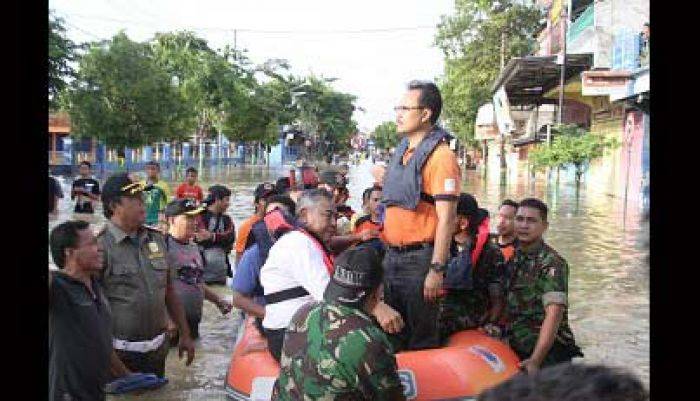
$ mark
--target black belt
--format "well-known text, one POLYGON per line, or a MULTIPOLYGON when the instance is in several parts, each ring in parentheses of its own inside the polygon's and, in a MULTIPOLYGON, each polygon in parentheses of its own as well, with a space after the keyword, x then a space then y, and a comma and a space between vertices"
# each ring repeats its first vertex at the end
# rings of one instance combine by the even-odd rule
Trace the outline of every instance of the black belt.
POLYGON ((387 248, 397 253, 402 253, 407 252, 424 249, 434 246, 432 242, 423 242, 421 243, 417 243, 399 246, 395 246, 387 245, 387 248))
POLYGON ((267 305, 302 297, 310 295, 307 290, 300 286, 295 287, 273 293, 264 296, 267 305))

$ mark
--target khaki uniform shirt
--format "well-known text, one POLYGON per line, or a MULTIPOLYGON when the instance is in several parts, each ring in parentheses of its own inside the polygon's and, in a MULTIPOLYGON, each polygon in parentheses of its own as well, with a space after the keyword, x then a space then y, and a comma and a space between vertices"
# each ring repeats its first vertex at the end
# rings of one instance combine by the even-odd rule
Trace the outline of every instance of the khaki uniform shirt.
POLYGON ((112 310, 113 328, 114 337, 122 340, 133 341, 150 340, 165 331, 167 318, 165 299, 166 287, 171 284, 175 274, 167 264, 165 242, 162 234, 154 230, 143 228, 132 238, 111 222, 107 222, 105 228, 97 235, 104 248, 104 269, 102 273, 102 284, 112 310))

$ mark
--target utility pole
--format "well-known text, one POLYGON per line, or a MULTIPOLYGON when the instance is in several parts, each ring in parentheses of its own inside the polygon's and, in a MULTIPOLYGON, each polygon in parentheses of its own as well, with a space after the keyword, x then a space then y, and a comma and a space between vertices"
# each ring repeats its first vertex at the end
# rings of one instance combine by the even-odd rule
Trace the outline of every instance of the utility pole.
MULTIPOLYGON (((505 152, 505 133, 501 132, 500 151, 500 164, 501 170, 506 170, 507 166, 505 152)), ((503 70, 505 65, 505 55, 506 35, 505 31, 501 33, 501 49, 500 70, 502 74, 503 70)))
POLYGON ((567 40, 567 20, 568 16, 565 7, 561 7, 561 14, 560 19, 561 33, 562 43, 560 51, 561 51, 561 62, 560 85, 559 91, 558 114, 558 124, 562 124, 562 118, 564 103, 564 94, 565 78, 566 62, 567 40))

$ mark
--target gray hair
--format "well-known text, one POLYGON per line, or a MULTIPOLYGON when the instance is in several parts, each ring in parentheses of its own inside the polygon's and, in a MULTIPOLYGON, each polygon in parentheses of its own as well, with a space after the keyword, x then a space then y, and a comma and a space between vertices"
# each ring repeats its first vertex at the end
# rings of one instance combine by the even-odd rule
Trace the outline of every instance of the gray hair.
POLYGON ((308 189, 303 191, 297 203, 297 216, 300 216, 302 210, 316 207, 321 200, 326 200, 332 203, 333 199, 331 194, 324 189, 320 189, 308 189))

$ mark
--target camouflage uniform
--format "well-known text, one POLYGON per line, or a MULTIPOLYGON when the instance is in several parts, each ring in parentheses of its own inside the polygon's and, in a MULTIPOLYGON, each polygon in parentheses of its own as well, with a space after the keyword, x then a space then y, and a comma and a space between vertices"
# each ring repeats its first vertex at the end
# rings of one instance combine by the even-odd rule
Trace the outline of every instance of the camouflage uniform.
POLYGON ((402 387, 397 374, 397 365, 388 340, 384 333, 369 316, 357 309, 335 303, 320 302, 306 304, 296 313, 286 333, 281 359, 280 375, 274 387, 272 400, 405 400, 402 387))
MULTIPOLYGON (((473 290, 463 290, 449 289, 441 304, 440 311, 440 333, 443 340, 457 331, 476 328, 481 324, 480 320, 487 312, 491 306, 490 293, 504 298, 504 262, 501 252, 491 241, 487 240, 477 261, 476 268, 472 270, 472 276, 473 290)), ((463 252, 470 252, 470 246, 463 252)))
MULTIPOLYGON (((551 247, 542 241, 526 251, 519 247, 509 267, 508 278, 507 312, 509 321, 508 340, 511 347, 522 359, 529 358, 533 352, 539 336, 541 325, 545 317, 545 306, 552 303, 568 306, 568 278, 569 270, 567 262, 551 247)), ((565 309, 554 343, 544 360, 542 366, 546 366, 570 360, 573 356, 583 356, 579 348, 575 343, 574 336, 568 324, 568 311, 565 309)))

